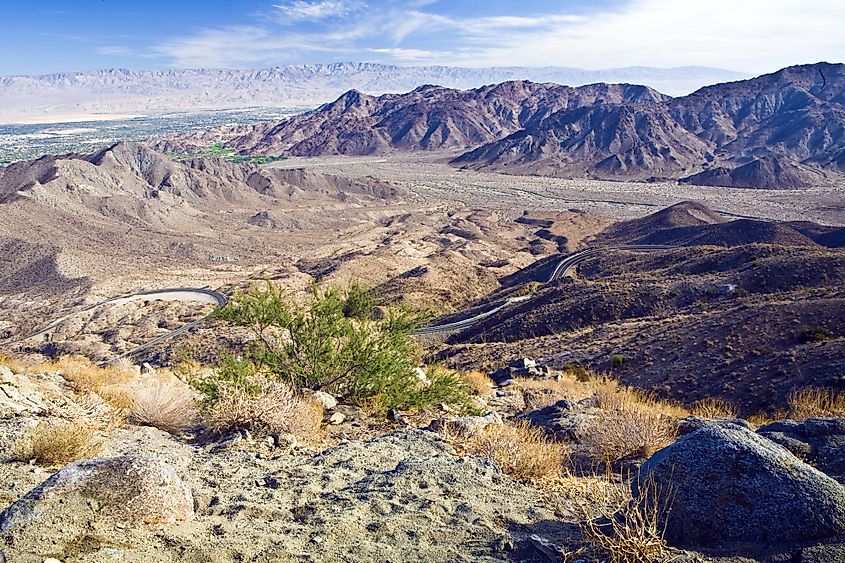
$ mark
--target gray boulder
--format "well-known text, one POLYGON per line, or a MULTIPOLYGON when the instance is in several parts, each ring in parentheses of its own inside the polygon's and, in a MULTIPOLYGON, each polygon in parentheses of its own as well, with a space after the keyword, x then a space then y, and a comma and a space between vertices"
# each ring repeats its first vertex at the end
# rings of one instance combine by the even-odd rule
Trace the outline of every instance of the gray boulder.
POLYGON ((574 442, 578 440, 579 432, 591 424, 598 416, 598 410, 593 408, 581 409, 580 405, 567 399, 563 399, 551 405, 522 414, 518 418, 527 420, 532 424, 544 429, 550 436, 562 441, 574 442))
POLYGON ((691 548, 716 547, 742 553, 754 545, 786 544, 827 539, 845 533, 845 488, 834 480, 800 460, 784 448, 740 426, 727 424, 706 426, 685 436, 652 456, 641 468, 640 480, 652 478, 658 489, 672 495, 672 504, 666 520, 666 538, 672 545, 691 548))
POLYGON ((722 426, 726 425, 733 426, 737 426, 751 430, 752 426, 745 419, 710 419, 694 416, 689 417, 679 420, 677 425, 678 435, 681 436, 688 434, 710 425, 717 425, 722 426))
POLYGON ((759 434, 783 446, 794 454, 835 479, 841 483, 845 483, 845 419, 827 418, 815 418, 803 421, 785 420, 776 422, 763 426, 758 429, 759 434))
POLYGON ((140 456, 123 456, 112 458, 81 461, 67 465, 0 514, 0 533, 33 538, 49 533, 58 541, 60 536, 74 537, 83 529, 106 529, 118 527, 158 527, 182 520, 191 520, 194 515, 192 492, 171 466, 155 458, 140 456))

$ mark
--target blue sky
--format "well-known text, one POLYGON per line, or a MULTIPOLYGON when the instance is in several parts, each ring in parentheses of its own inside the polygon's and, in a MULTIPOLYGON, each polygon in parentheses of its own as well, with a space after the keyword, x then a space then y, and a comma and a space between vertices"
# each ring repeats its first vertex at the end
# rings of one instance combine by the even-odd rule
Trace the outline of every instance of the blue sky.
POLYGON ((205 67, 258 68, 282 64, 360 61, 405 65, 438 64, 461 66, 565 66, 596 69, 626 66, 713 66, 749 72, 764 72, 797 63, 845 61, 845 2, 836 0, 603 0, 590 2, 571 0, 165 0, 4 0, 0 6, 0 75, 45 73, 102 68, 172 68, 205 67))

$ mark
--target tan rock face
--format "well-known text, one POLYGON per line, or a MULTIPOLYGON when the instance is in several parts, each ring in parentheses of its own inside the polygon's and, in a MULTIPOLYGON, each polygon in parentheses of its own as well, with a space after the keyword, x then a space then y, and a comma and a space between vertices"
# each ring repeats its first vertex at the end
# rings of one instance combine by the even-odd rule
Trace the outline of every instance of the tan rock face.
POLYGON ((142 456, 123 456, 114 458, 81 461, 66 466, 0 514, 0 532, 16 535, 49 530, 54 534, 57 529, 72 536, 76 527, 90 527, 104 529, 115 527, 159 527, 194 518, 193 498, 190 490, 171 466, 155 458, 142 456))

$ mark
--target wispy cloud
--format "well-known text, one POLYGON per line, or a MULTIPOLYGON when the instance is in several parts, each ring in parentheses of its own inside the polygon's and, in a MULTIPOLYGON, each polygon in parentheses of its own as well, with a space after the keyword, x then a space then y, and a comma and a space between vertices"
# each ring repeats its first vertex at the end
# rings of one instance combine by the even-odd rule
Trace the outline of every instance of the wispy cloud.
POLYGON ((640 65, 668 67, 690 65, 716 66, 749 71, 765 71, 796 63, 845 58, 845 37, 839 28, 845 19, 845 3, 826 0, 648 0, 630 0, 611 9, 551 10, 533 14, 529 2, 514 3, 513 13, 488 16, 447 14, 433 0, 370 0, 368 5, 357 0, 292 0, 274 5, 274 18, 256 19, 254 24, 204 29, 197 33, 160 42, 151 53, 175 66, 204 66, 245 67, 283 63, 349 60, 466 66, 571 66, 587 68, 603 68, 640 65))
POLYGON ((97 54, 103 55, 116 56, 131 54, 133 51, 129 48, 125 46, 118 46, 101 46, 96 49, 97 54))
POLYGON ((334 17, 343 17, 366 7, 365 3, 349 0, 324 0, 316 2, 312 2, 304 0, 294 0, 289 2, 274 5, 278 15, 282 21, 294 22, 308 20, 321 20, 334 17))

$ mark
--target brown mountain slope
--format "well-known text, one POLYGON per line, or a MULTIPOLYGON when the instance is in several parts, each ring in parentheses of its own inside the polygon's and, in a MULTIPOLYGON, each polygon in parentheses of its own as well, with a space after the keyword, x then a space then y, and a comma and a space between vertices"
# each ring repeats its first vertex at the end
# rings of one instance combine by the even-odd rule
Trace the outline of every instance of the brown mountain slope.
POLYGON ((480 147, 455 159, 453 164, 475 168, 489 168, 561 176, 621 177, 645 179, 652 177, 683 178, 685 182, 740 187, 791 188, 833 181, 844 173, 845 135, 845 65, 818 64, 792 67, 750 80, 711 86, 685 97, 646 106, 628 104, 620 108, 596 107, 579 111, 562 111, 503 139, 480 147))
POLYGON ((277 123, 232 127, 183 135, 157 142, 161 150, 194 151, 220 141, 244 154, 316 156, 323 155, 376 155, 396 151, 467 150, 452 163, 463 167, 555 176, 645 180, 655 178, 681 179, 685 182, 740 187, 789 188, 837 182, 845 173, 845 65, 821 63, 791 67, 753 79, 711 86, 674 100, 642 86, 595 84, 577 88, 526 82, 510 82, 464 91, 426 85, 406 94, 372 97, 353 90, 314 111, 277 123))
POLYGON ((423 86, 403 95, 391 94, 374 97, 353 90, 311 112, 274 124, 219 129, 208 132, 193 133, 162 141, 155 145, 163 150, 195 150, 220 140, 244 154, 255 154, 312 156, 342 154, 347 155, 383 154, 395 150, 411 151, 443 149, 464 149, 496 140, 532 124, 561 109, 572 109, 598 104, 636 103, 649 105, 666 100, 666 96, 644 86, 596 84, 574 88, 565 86, 516 81, 463 91, 433 86, 423 86))

